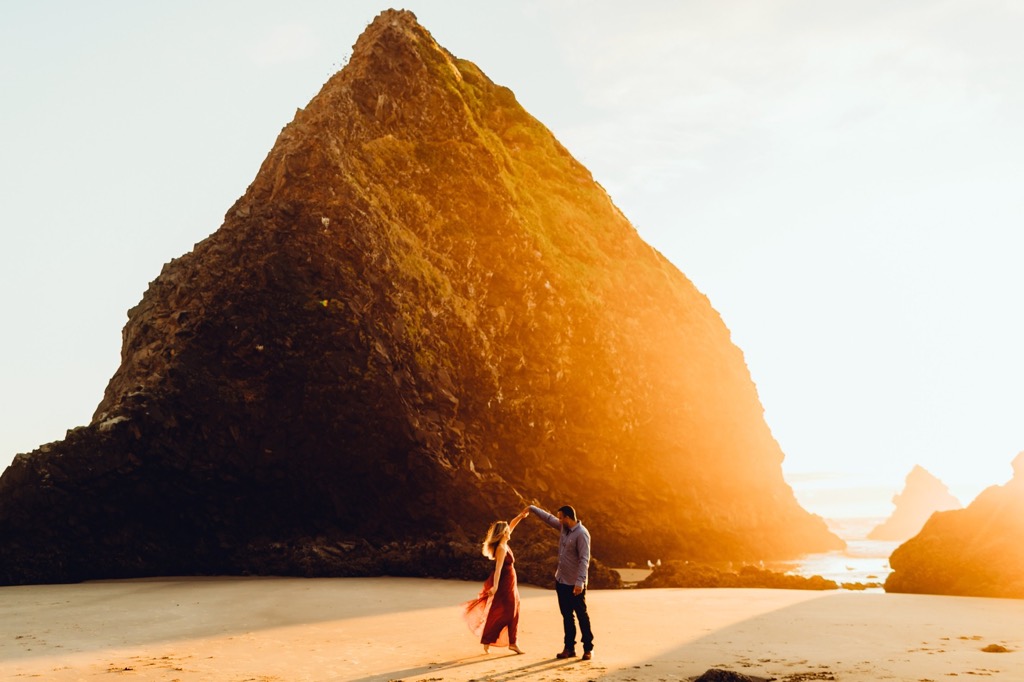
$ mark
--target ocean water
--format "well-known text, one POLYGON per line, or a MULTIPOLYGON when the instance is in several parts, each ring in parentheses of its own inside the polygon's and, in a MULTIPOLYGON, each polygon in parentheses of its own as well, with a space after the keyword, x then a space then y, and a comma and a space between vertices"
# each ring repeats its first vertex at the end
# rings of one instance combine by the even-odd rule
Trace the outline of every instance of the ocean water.
MULTIPOLYGON (((864 518, 825 519, 831 531, 847 542, 847 548, 843 550, 806 555, 795 561, 775 564, 769 568, 807 577, 816 575, 842 583, 884 583, 891 570, 888 559, 900 542, 867 540, 868 533, 885 519, 881 517, 864 518)), ((872 590, 881 591, 880 587, 872 590)))

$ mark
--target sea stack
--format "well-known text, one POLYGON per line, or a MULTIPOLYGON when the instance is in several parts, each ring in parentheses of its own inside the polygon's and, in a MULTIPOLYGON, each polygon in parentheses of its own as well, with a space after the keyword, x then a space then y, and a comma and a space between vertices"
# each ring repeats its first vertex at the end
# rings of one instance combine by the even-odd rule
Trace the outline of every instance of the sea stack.
POLYGON ((918 534, 897 548, 890 557, 891 573, 885 583, 885 591, 970 596, 1024 598, 1024 451, 1013 460, 1014 476, 1007 484, 986 489, 964 509, 935 513, 918 534))
POLYGON ((594 532, 596 556, 613 565, 647 557, 723 559, 781 558, 843 546, 819 518, 801 509, 781 474, 782 453, 768 427, 745 361, 717 311, 681 272, 644 241, 591 175, 506 89, 438 45, 410 12, 387 10, 365 29, 347 64, 283 130, 246 193, 227 211, 223 225, 190 252, 167 263, 132 310, 123 332, 122 358, 90 425, 69 431, 66 439, 17 456, 0 480, 0 584, 164 574, 265 573, 304 575, 366 575, 384 572, 453 576, 493 519, 511 517, 530 500, 551 508, 571 502, 594 532))
POLYGON ((905 485, 902 492, 895 495, 892 500, 895 508, 891 516, 873 529, 868 535, 868 539, 884 541, 905 541, 916 534, 934 512, 958 509, 963 507, 943 482, 919 465, 914 467, 905 479, 905 485))

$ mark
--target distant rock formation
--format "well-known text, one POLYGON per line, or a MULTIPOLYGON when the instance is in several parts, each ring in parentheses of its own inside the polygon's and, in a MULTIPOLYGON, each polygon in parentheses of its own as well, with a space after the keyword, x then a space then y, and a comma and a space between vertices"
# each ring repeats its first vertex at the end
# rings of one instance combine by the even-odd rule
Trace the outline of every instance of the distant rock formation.
POLYGON ((840 588, 838 583, 818 575, 807 577, 778 572, 751 565, 741 566, 737 571, 725 570, 702 564, 684 561, 669 561, 663 566, 656 566, 651 574, 638 584, 638 588, 663 588, 667 587, 690 588, 755 588, 821 590, 835 590, 840 588))
MULTIPOLYGON (((843 546, 819 518, 802 510, 781 474, 782 453, 769 430, 742 354, 709 301, 672 264, 645 243, 590 174, 505 88, 493 84, 475 65, 445 52, 409 12, 388 10, 359 37, 349 62, 283 130, 255 178, 216 232, 164 268, 128 315, 120 362, 90 425, 70 431, 66 439, 17 456, 0 481, 0 584, 160 574, 239 573, 366 575, 384 572, 451 576, 486 571, 475 545, 492 519, 510 517, 531 500, 549 508, 572 502, 594 534, 595 555, 613 565, 652 556, 768 559, 843 546)), ((548 554, 557 540, 538 524, 526 522, 516 538, 548 554)))
POLYGON ((951 494, 947 486, 929 472, 920 466, 915 466, 906 477, 904 490, 892 498, 895 509, 890 517, 873 529, 868 535, 869 539, 887 541, 904 541, 917 534, 931 515, 937 511, 945 511, 962 508, 958 499, 951 494))
POLYGON ((896 549, 890 558, 891 573, 885 584, 885 591, 953 595, 1024 598, 1024 452, 1013 460, 1014 477, 1006 485, 989 487, 964 509, 935 513, 917 535, 896 549))

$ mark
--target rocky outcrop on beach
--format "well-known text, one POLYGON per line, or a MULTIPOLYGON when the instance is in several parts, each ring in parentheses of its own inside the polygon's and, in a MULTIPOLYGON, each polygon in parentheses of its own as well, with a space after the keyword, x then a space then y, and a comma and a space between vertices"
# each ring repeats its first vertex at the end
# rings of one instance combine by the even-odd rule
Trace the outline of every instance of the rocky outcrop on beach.
POLYGON ((840 588, 838 583, 818 575, 807 577, 774 571, 751 565, 740 566, 736 571, 720 569, 709 565, 685 561, 670 561, 654 568, 650 575, 638 584, 638 588, 758 588, 781 589, 822 590, 835 590, 840 588))
POLYGON ((902 492, 895 495, 892 500, 895 508, 891 516, 873 529, 868 535, 868 539, 884 541, 904 541, 917 534, 931 515, 937 511, 945 511, 962 508, 961 504, 944 483, 920 466, 915 466, 907 476, 902 492))
MULTIPOLYGON (((17 456, 0 481, 0 584, 159 574, 236 573, 366 575, 393 570, 395 551, 419 558, 408 570, 437 575, 471 555, 491 520, 511 517, 530 501, 549 509, 572 502, 594 534, 595 556, 611 565, 648 556, 762 559, 841 547, 822 520, 800 508, 781 473, 782 452, 771 434, 744 359, 717 312, 684 275, 642 239, 591 175, 544 127, 474 65, 443 50, 409 12, 388 10, 365 29, 347 64, 282 131, 254 180, 214 233, 163 269, 127 317, 119 366, 90 425, 70 431, 66 439, 17 456)), ((553 553, 558 536, 528 519, 516 535, 553 553)))
POLYGON ((1013 462, 1014 476, 1006 485, 987 488, 964 509, 935 513, 917 535, 897 548, 890 558, 891 573, 885 584, 886 591, 951 595, 1024 598, 1024 453, 1020 453, 1013 462))
POLYGON ((719 668, 713 668, 708 670, 700 676, 693 679, 693 682, 768 682, 769 678, 751 676, 733 671, 719 668))

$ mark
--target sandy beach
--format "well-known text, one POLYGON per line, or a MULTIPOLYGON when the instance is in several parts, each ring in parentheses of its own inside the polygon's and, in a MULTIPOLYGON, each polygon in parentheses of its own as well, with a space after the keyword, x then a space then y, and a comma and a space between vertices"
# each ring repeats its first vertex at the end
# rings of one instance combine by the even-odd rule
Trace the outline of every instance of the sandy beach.
POLYGON ((459 604, 475 596, 476 583, 423 579, 162 578, 0 588, 0 679, 222 681, 481 681, 686 680, 714 667, 790 682, 809 680, 939 682, 958 678, 1024 681, 1024 601, 873 593, 719 589, 681 589, 593 591, 587 596, 596 635, 593 661, 558 661, 553 656, 561 647, 561 624, 553 591, 523 586, 519 656, 500 648, 485 656, 460 619, 459 604), (985 648, 1008 649, 1000 653, 985 652, 985 648))

